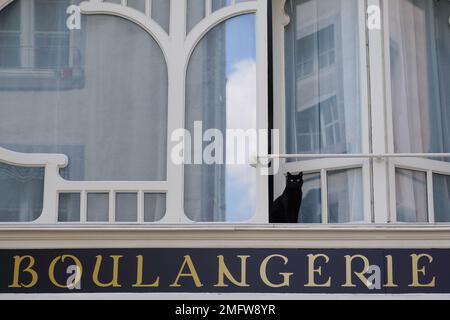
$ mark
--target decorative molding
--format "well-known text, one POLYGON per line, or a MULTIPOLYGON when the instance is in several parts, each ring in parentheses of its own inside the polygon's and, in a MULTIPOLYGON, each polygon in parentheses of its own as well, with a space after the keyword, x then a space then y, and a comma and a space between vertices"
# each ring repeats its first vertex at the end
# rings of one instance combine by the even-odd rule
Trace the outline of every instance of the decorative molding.
POLYGON ((82 248, 312 248, 354 248, 358 249, 369 248, 415 248, 419 249, 442 248, 450 248, 450 226, 406 227, 397 226, 367 227, 294 228, 254 226, 208 226, 180 227, 173 226, 147 227, 85 227, 81 228, 69 227, 50 227, 0 228, 0 248, 18 249, 51 248, 69 249, 82 248))

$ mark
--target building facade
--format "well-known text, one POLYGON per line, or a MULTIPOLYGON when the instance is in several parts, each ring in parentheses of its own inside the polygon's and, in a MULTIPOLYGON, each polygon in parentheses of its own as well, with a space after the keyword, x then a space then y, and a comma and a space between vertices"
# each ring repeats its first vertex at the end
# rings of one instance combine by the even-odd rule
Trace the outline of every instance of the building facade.
MULTIPOLYGON (((450 234, 450 90, 447 79, 450 74, 450 4, 445 1, 421 0, 38 0, 0 0, 0 258, 8 271, 0 282, 2 297, 13 297, 19 294, 106 294, 126 292, 153 297, 162 293, 174 298, 185 293, 239 293, 248 298, 255 294, 285 298, 314 294, 450 294, 450 282, 441 271, 449 266, 450 234), (286 173, 304 173, 303 197, 297 224, 269 224, 269 209, 286 187, 286 173), (170 285, 141 286, 144 255, 181 267, 170 285), (233 131, 253 132, 273 130, 279 134, 253 139, 244 149, 256 150, 253 158, 236 164, 233 131), (123 274, 106 271, 132 257, 138 278, 134 284, 114 286, 123 274), (269 261, 289 267, 289 260, 299 261, 302 279, 295 283, 269 261), (86 290, 55 285, 64 282, 67 267, 76 265, 75 284, 85 285, 86 290), (372 266, 379 266, 383 286, 367 285, 372 266), (262 276, 247 287, 241 265, 262 276), (320 286, 321 266, 333 264, 332 274, 320 286), (194 266, 214 257, 211 267, 196 274, 194 266), (207 153, 223 160, 213 163, 200 159, 207 153), (201 282, 203 277, 219 277, 209 286, 201 282), (98 283, 99 275, 114 281, 105 286, 98 283), (181 277, 187 277, 185 290, 176 286, 181 277), (263 174, 269 158, 274 174, 263 174), (98 281, 84 280, 92 269, 98 281), (406 277, 394 278, 406 264, 406 277), (225 148, 209 148, 220 139, 225 148), (184 163, 176 163, 181 153, 184 163)), ((163 266, 154 267, 164 275, 163 266)))

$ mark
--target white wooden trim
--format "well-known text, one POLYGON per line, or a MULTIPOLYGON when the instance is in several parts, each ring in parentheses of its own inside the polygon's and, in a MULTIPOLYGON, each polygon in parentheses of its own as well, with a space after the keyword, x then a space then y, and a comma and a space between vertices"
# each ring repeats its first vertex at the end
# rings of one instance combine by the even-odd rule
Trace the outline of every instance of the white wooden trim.
POLYGON ((51 227, 45 226, 21 228, 4 226, 0 227, 0 249, 55 249, 116 248, 262 248, 329 249, 355 248, 360 249, 380 248, 393 249, 413 249, 448 248, 450 239, 450 225, 441 226, 419 225, 415 226, 401 225, 390 226, 382 225, 365 226, 361 225, 349 225, 307 226, 277 225, 273 226, 263 225, 237 225, 217 226, 216 224, 198 225, 190 227, 170 226, 159 227, 155 225, 143 226, 117 226, 105 224, 94 226, 70 226, 51 227))

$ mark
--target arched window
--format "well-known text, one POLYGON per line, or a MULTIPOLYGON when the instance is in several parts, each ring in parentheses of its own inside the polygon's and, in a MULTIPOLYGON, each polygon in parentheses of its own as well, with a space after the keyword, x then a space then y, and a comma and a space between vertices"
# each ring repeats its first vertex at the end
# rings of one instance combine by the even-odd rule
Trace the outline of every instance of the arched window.
MULTIPOLYGON (((248 164, 233 164, 234 136, 227 134, 227 130, 256 130, 257 113, 256 96, 256 55, 255 14, 246 14, 229 19, 209 31, 198 44, 191 56, 187 71, 186 88, 186 129, 190 132, 194 132, 197 125, 202 127, 202 133, 214 130, 220 131, 219 137, 208 138, 209 142, 222 143, 224 147, 220 155, 212 153, 213 156, 218 156, 216 163, 190 164, 185 166, 185 212, 191 220, 201 222, 247 221, 256 213, 256 194, 257 170, 248 164)), ((205 140, 204 145, 209 145, 205 140)))
MULTIPOLYGON (((170 155, 174 146, 171 135, 178 129, 191 128, 193 119, 222 131, 229 129, 267 129, 267 2, 262 0, 235 1, 197 0, 107 0, 103 1, 57 0, 13 0, 0 8, 0 148, 0 189, 28 189, 6 204, 7 193, 0 194, 0 211, 6 206, 3 222, 29 222, 35 220, 35 224, 78 223, 104 224, 109 223, 174 223, 242 221, 267 222, 267 177, 258 176, 249 161, 237 168, 221 165, 208 168, 200 166, 201 178, 187 166, 175 164, 170 155), (200 195, 192 193, 198 186, 207 193, 200 195), (203 200, 207 194, 212 200, 203 200)), ((258 150, 267 154, 267 149, 258 150)))
MULTIPOLYGON (((60 175, 66 186, 59 191, 60 222, 71 222, 80 221, 81 192, 86 192, 87 203, 86 222, 110 222, 109 208, 111 192, 114 186, 103 188, 79 184, 84 181, 92 182, 107 181, 111 182, 130 181, 137 182, 135 187, 114 192, 116 210, 114 220, 118 222, 137 222, 138 192, 145 186, 139 186, 139 181, 166 181, 167 154, 168 75, 165 58, 157 42, 137 24, 122 18, 105 15, 82 16, 80 29, 69 30, 66 25, 67 16, 66 9, 73 2, 64 0, 16 0, 1 11, 0 40, 0 93, 2 121, 0 125, 0 147, 20 153, 63 154, 68 157, 68 165, 60 170, 60 175), (22 16, 35 22, 23 21, 22 16)), ((151 203, 159 200, 156 195, 144 195, 147 206, 144 220, 150 222, 161 219, 165 205, 159 207, 151 203)), ((10 185, 15 176, 12 170, 1 170, 0 183, 10 185)), ((22 170, 17 175, 16 180, 23 180, 28 173, 22 170)), ((38 189, 42 192, 42 185, 29 183, 28 188, 38 189)), ((25 221, 19 214, 13 221, 25 221)), ((2 192, 0 199, 9 196, 2 192)))

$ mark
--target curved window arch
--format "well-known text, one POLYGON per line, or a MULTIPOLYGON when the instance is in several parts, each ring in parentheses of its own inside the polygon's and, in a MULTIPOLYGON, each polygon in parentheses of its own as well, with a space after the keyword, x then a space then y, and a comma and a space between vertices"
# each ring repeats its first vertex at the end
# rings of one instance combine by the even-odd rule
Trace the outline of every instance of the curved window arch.
MULTIPOLYGON (((198 222, 214 222, 245 221, 251 219, 256 209, 256 179, 257 171, 248 164, 238 164, 237 158, 231 159, 236 139, 227 130, 247 130, 256 129, 257 114, 256 103, 256 57, 255 14, 244 14, 227 20, 210 30, 197 46, 192 55, 188 66, 186 84, 186 128, 190 133, 198 132, 199 126, 205 135, 203 164, 189 164, 185 166, 185 212, 189 219, 198 222), (211 142, 218 148, 209 153, 211 142), (208 164, 206 157, 211 156, 213 164, 208 164)), ((198 155, 198 148, 192 156, 193 161, 198 155)), ((248 148, 252 148, 250 140, 246 140, 248 148)))

